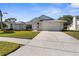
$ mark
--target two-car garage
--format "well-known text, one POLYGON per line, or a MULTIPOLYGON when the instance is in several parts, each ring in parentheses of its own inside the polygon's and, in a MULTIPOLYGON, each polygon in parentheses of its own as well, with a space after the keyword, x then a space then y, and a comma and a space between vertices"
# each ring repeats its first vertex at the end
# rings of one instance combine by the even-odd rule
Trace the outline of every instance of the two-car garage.
POLYGON ((58 21, 54 20, 52 21, 45 21, 41 22, 40 26, 40 30, 45 31, 58 31, 63 30, 64 26, 64 22, 62 21, 56 20, 58 21))

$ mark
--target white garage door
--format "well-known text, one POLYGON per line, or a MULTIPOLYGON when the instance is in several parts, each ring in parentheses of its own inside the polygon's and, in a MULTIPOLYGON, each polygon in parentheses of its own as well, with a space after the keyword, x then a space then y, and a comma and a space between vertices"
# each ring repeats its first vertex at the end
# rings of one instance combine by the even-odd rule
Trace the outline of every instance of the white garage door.
POLYGON ((43 22, 41 25, 41 30, 50 31, 58 31, 63 29, 63 23, 57 22, 43 22))

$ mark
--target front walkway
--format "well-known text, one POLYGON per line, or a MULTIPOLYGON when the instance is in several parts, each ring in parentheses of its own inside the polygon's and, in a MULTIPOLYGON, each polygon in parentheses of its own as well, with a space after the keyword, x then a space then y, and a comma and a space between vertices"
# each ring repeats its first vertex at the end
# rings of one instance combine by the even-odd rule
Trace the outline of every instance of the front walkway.
POLYGON ((79 41, 66 34, 62 32, 53 32, 43 31, 39 34, 27 44, 14 52, 8 55, 9 56, 34 56, 32 55, 37 56, 54 56, 54 55, 58 56, 63 55, 67 56, 72 55, 70 56, 75 55, 79 55, 79 41))

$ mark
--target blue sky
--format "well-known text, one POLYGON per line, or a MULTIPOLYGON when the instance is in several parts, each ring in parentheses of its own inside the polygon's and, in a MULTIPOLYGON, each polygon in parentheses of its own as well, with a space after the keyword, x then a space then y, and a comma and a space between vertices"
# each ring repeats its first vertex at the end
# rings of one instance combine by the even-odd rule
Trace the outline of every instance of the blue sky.
POLYGON ((6 12, 9 14, 4 14, 4 18, 3 16, 4 19, 11 17, 17 18, 17 21, 30 21, 32 18, 37 17, 44 14, 45 15, 49 16, 55 19, 59 18, 60 16, 67 15, 75 15, 73 16, 79 15, 79 4, 77 3, 0 3, 0 9, 4 12, 2 13, 6 12))

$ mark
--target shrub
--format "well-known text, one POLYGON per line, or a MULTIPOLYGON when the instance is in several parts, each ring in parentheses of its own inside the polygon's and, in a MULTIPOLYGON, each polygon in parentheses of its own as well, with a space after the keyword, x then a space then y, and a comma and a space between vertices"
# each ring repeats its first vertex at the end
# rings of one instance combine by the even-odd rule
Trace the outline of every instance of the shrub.
POLYGON ((4 29, 4 33, 13 33, 15 31, 12 29, 4 29))

